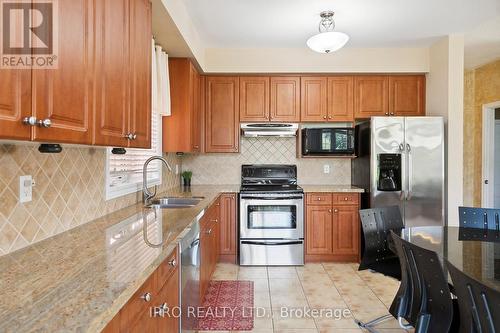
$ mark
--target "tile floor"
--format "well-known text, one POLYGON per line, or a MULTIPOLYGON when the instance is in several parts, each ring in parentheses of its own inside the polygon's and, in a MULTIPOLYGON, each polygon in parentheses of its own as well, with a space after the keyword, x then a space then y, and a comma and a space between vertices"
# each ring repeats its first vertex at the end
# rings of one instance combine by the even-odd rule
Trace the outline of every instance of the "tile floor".
MULTIPOLYGON (((253 333, 328 333, 332 332, 345 333, 363 332, 354 324, 354 319, 367 320, 388 313, 388 309, 399 286, 399 282, 380 274, 367 271, 357 272, 358 264, 348 263, 338 263, 308 264, 302 267, 240 267, 236 265, 220 263, 217 267, 213 280, 254 280, 254 305, 267 315, 255 319, 253 333), (291 312, 282 312, 282 307, 300 309, 335 309, 335 317, 342 317, 338 319, 326 316, 314 318, 305 318, 298 315, 289 316, 291 312), (344 311, 347 316, 341 316, 339 312, 344 311), (282 313, 288 314, 288 318, 280 315, 282 313)), ((399 328, 396 320, 391 320, 378 325, 379 332, 393 333, 406 331, 399 328)))

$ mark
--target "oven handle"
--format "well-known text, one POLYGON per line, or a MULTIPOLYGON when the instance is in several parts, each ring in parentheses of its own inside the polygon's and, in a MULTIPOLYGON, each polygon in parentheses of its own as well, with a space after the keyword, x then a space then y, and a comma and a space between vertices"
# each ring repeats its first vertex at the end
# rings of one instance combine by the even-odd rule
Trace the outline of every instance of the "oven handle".
POLYGON ((296 196, 278 197, 269 197, 251 196, 240 196, 240 199, 260 200, 288 200, 303 199, 303 197, 301 196, 296 196))
POLYGON ((273 245, 271 246, 280 245, 294 245, 303 244, 303 241, 298 241, 280 242, 267 242, 249 241, 241 241, 242 244, 255 245, 273 245))

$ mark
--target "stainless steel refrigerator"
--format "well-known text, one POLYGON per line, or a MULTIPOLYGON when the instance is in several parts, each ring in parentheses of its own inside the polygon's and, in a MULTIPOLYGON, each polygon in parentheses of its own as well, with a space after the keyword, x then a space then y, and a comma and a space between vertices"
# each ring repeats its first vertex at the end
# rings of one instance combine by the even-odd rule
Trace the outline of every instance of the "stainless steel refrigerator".
POLYGON ((374 117, 369 121, 358 124, 356 128, 356 152, 357 158, 353 159, 351 176, 353 185, 364 188, 362 208, 390 206, 395 205, 399 206, 406 226, 444 225, 445 194, 444 157, 445 152, 444 141, 444 123, 442 117, 374 117))

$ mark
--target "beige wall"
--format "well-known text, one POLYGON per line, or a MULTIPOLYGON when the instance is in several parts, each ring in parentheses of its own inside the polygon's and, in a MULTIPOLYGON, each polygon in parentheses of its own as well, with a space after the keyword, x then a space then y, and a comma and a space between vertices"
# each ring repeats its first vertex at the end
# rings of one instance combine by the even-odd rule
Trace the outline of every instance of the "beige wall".
POLYGON ((482 105, 500 101, 500 59, 475 69, 466 71, 465 76, 464 117, 464 203, 468 205, 481 206, 482 178, 482 105))
MULTIPOLYGON (((0 256, 60 233, 127 206, 134 204, 142 199, 140 192, 105 201, 105 149, 101 148, 68 147, 64 146, 61 154, 43 154, 39 153, 35 144, 12 145, 0 144, 0 256), (20 175, 32 175, 36 184, 33 188, 33 199, 30 203, 18 203, 19 183, 20 175)), ((179 178, 164 169, 163 182, 160 190, 165 190, 179 184, 179 178)), ((166 156, 173 164, 181 163, 174 153, 166 156)))
POLYGON ((241 179, 241 164, 297 164, 299 184, 317 184, 324 185, 351 184, 351 159, 327 158, 300 159, 296 158, 296 138, 270 138, 241 138, 241 152, 237 154, 219 154, 187 155, 182 158, 183 170, 193 170, 193 184, 239 184, 241 179), (322 167, 326 164, 330 165, 330 174, 324 174, 322 167))
POLYGON ((233 49, 206 49, 205 63, 204 70, 209 73, 230 72, 242 73, 275 72, 289 73, 308 72, 354 73, 359 72, 365 73, 374 72, 412 72, 423 73, 429 71, 429 53, 427 48, 344 48, 332 54, 320 54, 305 48, 285 48, 233 49))
POLYGON ((463 179, 463 102, 464 40, 462 35, 445 36, 431 47, 429 53, 429 73, 427 77, 427 101, 426 109, 427 115, 444 117, 445 121, 446 145, 446 160, 445 173, 447 177, 446 188, 447 198, 445 212, 448 225, 458 225, 458 206, 463 205, 463 182, 455 180, 463 179))

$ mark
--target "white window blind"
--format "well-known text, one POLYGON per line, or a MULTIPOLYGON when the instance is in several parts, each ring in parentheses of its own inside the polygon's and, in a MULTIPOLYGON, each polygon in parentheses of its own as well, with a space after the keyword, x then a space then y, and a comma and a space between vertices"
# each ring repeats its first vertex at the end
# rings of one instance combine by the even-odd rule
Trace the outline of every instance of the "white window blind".
MULTIPOLYGON (((126 154, 111 154, 111 148, 108 148, 106 154, 106 200, 108 200, 131 193, 137 192, 142 189, 143 166, 145 161, 149 158, 153 156, 162 154, 161 139, 161 116, 153 109, 152 116, 152 127, 151 149, 136 149, 126 148, 126 154)), ((161 174, 162 166, 160 161, 153 161, 148 168, 148 186, 161 184, 161 174)))

